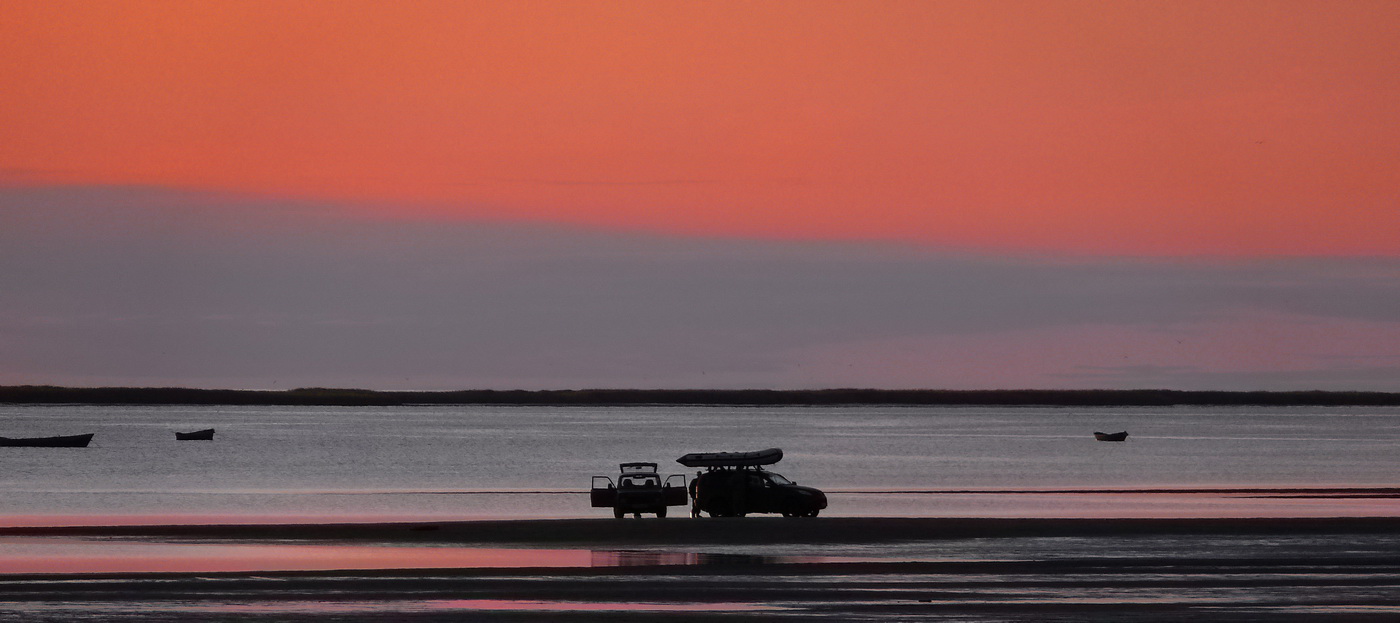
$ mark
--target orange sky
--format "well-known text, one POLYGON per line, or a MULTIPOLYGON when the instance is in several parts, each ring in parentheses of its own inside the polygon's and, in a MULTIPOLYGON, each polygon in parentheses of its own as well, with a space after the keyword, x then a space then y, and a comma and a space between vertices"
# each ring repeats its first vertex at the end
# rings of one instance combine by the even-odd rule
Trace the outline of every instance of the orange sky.
POLYGON ((173 185, 371 203, 397 216, 540 220, 695 234, 791 238, 888 239, 1017 251, 1168 255, 1225 254, 1400 255, 1400 2, 756 2, 752 3, 382 2, 0 2, 0 181, 173 185))

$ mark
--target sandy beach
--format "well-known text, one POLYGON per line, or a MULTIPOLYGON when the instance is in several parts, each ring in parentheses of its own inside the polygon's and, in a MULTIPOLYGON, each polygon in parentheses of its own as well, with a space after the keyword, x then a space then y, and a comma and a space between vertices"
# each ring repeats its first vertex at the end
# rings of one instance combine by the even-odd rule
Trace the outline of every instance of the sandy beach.
POLYGON ((1189 616, 1219 621, 1392 620, 1400 610, 1400 522, 1397 518, 1201 519, 754 518, 697 520, 675 518, 538 520, 352 524, 93 526, 0 529, 0 539, 42 539, 177 544, 295 544, 307 546, 405 548, 506 548, 521 552, 592 550, 595 565, 505 567, 296 570, 227 572, 17 573, 0 576, 0 620, 200 620, 505 621, 651 620, 734 621, 790 618, 891 621, 947 617, 963 620, 1178 620, 1189 616))

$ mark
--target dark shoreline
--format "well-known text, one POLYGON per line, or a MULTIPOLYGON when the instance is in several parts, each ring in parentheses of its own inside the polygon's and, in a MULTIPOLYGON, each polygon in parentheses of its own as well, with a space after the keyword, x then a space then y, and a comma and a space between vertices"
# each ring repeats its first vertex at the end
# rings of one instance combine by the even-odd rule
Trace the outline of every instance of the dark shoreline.
POLYGON ((19 536, 274 540, 419 543, 508 544, 537 546, 759 544, 886 543, 975 538, 1142 536, 1153 535, 1230 535, 1393 534, 1400 530, 1400 517, 1087 519, 924 518, 864 518, 842 517, 807 519, 752 517, 720 519, 545 519, 319 524, 246 524, 13 527, 0 528, 0 537, 19 536))
POLYGON ((838 389, 806 390, 736 390, 640 389, 405 391, 328 388, 304 388, 288 390, 258 390, 114 387, 67 387, 28 385, 24 386, 0 386, 0 404, 231 405, 348 406, 467 405, 616 406, 665 405, 778 406, 906 405, 910 406, 1400 406, 1400 392, 1107 390, 914 390, 838 389))

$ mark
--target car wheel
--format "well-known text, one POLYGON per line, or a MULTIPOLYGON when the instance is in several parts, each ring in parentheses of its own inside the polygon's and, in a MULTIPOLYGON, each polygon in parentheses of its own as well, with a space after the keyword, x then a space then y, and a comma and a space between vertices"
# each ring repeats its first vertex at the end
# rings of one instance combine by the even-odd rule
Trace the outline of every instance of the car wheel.
POLYGON ((656 514, 658 518, 665 518, 667 515, 667 509, 664 507, 662 507, 657 510, 656 514))
POLYGON ((814 518, 818 516, 819 512, 819 510, 810 510, 805 516, 807 517, 814 518))

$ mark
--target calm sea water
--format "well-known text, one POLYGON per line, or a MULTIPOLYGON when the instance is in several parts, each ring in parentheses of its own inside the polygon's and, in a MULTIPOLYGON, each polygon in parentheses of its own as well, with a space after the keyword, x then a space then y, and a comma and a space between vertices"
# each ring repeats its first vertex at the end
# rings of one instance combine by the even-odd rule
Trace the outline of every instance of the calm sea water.
POLYGON ((621 461, 656 461, 664 472, 686 473, 674 460, 687 452, 784 448, 786 458, 773 471, 832 493, 828 514, 886 516, 1088 516, 1395 515, 1400 513, 1396 498, 1262 498, 1258 496, 1064 491, 1081 490, 1224 487, 1270 488, 1400 486, 1400 408, 1067 408, 827 407, 747 408, 687 406, 601 408, 591 407, 140 407, 66 406, 0 406, 0 435, 15 437, 97 433, 87 449, 0 448, 0 525, 126 521, 538 517, 598 517, 584 494, 592 474, 611 475, 621 461), (215 442, 176 442, 174 431, 216 427, 215 442), (1127 443, 1095 442, 1094 431, 1131 431, 1127 443), (986 493, 1006 489, 1046 491, 1041 493, 986 493))

